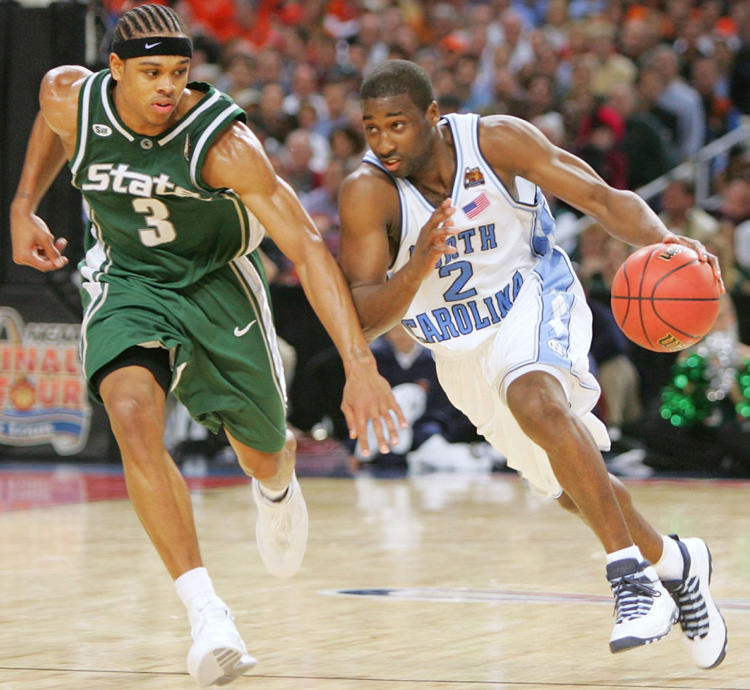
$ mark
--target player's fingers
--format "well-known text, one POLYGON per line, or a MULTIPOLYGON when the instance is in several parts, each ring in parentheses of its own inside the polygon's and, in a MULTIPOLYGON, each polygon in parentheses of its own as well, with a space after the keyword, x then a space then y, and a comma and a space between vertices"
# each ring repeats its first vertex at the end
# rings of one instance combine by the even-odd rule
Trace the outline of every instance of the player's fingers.
POLYGON ((394 397, 392 397, 391 404, 391 409, 393 413, 395 413, 398 423, 401 428, 408 428, 409 424, 400 406, 394 397))
MULTIPOLYGON (((372 426, 377 442, 378 448, 381 454, 385 454, 390 451, 390 447, 389 443, 386 439, 383 427, 383 416, 378 415, 371 419, 372 426)), ((390 414, 385 414, 385 420, 387 425, 393 426, 393 423, 390 414)))
POLYGON ((50 236, 42 239, 40 243, 39 253, 46 256, 51 263, 53 268, 60 268, 66 265, 69 260, 60 253, 67 245, 67 241, 63 238, 54 239, 50 236))
POLYGON ((726 292, 726 288, 724 284, 719 261, 715 255, 709 255, 709 264, 710 264, 716 279, 719 283, 722 295, 726 292))
POLYGON ((347 405, 342 405, 341 408, 342 412, 344 415, 347 427, 349 431, 349 439, 357 439, 357 431, 354 420, 353 414, 351 408, 347 405))
POLYGON ((396 427, 394 415, 389 411, 384 415, 384 419, 388 437, 388 443, 391 448, 399 442, 399 433, 396 427))

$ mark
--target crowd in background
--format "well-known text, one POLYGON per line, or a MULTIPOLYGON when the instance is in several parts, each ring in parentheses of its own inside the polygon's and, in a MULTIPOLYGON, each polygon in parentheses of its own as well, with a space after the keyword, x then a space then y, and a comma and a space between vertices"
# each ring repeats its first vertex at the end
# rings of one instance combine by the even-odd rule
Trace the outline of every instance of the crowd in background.
MULTIPOLYGON (((342 178, 358 164, 364 149, 357 92, 363 75, 386 58, 416 60, 432 78, 441 112, 506 113, 532 121, 556 144, 581 156, 612 186, 636 190, 694 156, 705 145, 736 129, 750 114, 750 0, 426 0, 308 0, 297 2, 278 0, 179 0, 170 3, 192 28, 195 50, 190 78, 213 83, 246 109, 249 125, 263 143, 277 172, 293 186, 335 255, 338 235, 337 190, 342 178)), ((557 199, 548 198, 558 224, 559 239, 576 263, 594 312, 593 364, 604 390, 598 411, 616 435, 661 416, 667 432, 678 428, 661 413, 663 388, 671 384, 678 356, 650 354, 628 342, 614 324, 608 301, 610 280, 630 249, 557 199)), ((719 257, 729 295, 726 308, 733 315, 720 322, 733 333, 733 354, 723 365, 739 372, 744 364, 741 342, 750 343, 750 143, 735 145, 712 163, 708 197, 698 202, 692 177, 674 175, 659 196, 649 200, 671 230, 698 239, 719 257)), ((290 422, 306 431, 320 423, 322 412, 330 416, 329 432, 340 433, 335 396, 323 404, 321 382, 332 380, 331 343, 307 305, 290 262, 266 240, 278 332, 292 349, 294 372, 290 379, 290 422)), ((730 450, 721 459, 730 473, 750 473, 749 454, 730 450)), ((119 12, 135 3, 105 2, 102 61, 108 49, 107 31, 119 12)), ((750 448, 747 417, 736 413, 741 448, 750 448)), ((721 398, 744 400, 736 385, 721 398)))

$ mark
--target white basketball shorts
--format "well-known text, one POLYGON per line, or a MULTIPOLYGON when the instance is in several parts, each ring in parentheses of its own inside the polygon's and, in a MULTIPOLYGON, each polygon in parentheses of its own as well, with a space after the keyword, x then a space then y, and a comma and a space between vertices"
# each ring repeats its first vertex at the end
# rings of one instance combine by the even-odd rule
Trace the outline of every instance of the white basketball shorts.
POLYGON ((600 449, 607 450, 610 444, 605 425, 591 413, 600 395, 599 385, 589 370, 588 355, 592 336, 591 315, 583 290, 564 252, 556 249, 538 263, 526 280, 511 310, 493 334, 473 351, 445 355, 435 353, 438 377, 451 402, 466 414, 486 440, 506 456, 508 465, 520 473, 534 491, 543 495, 557 497, 562 491, 545 452, 522 431, 506 404, 506 392, 511 382, 525 373, 544 370, 561 382, 573 410, 585 424, 600 449))

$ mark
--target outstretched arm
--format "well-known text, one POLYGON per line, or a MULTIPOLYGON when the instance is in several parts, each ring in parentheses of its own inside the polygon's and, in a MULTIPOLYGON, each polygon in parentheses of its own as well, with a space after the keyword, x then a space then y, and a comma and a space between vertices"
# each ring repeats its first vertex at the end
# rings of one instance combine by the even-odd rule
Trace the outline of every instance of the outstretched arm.
POLYGON ((19 264, 27 265, 42 271, 50 271, 63 267, 68 259, 61 254, 68 242, 63 238, 55 238, 45 222, 36 213, 39 204, 65 162, 67 152, 71 151, 75 143, 78 92, 81 79, 90 72, 80 67, 67 66, 51 70, 43 79, 40 90, 40 111, 36 118, 29 138, 24 164, 16 193, 11 205, 11 233, 14 261, 19 264))
POLYGON ((707 252, 701 243, 696 240, 671 233, 644 200, 632 191, 615 189, 607 184, 585 161, 550 143, 536 127, 520 119, 506 116, 494 116, 483 119, 480 137, 482 151, 495 168, 510 176, 519 175, 596 219, 613 236, 631 245, 640 246, 662 242, 676 242, 695 249, 702 261, 708 261, 723 289, 718 259, 707 252), (508 161, 513 161, 513 168, 509 169, 508 161))
POLYGON ((349 290, 340 269, 313 223, 290 186, 275 174, 258 140, 246 126, 236 122, 222 135, 209 152, 202 171, 204 179, 210 186, 233 188, 248 208, 259 220, 282 252, 293 262, 308 300, 332 339, 342 359, 346 376, 342 407, 352 438, 359 438, 365 452, 370 453, 367 444, 367 421, 372 422, 381 452, 388 452, 389 445, 397 442, 398 434, 390 412, 394 412, 402 427, 406 422, 386 380, 378 374, 374 358, 363 335, 349 290), (381 428, 383 419, 388 430, 381 428))

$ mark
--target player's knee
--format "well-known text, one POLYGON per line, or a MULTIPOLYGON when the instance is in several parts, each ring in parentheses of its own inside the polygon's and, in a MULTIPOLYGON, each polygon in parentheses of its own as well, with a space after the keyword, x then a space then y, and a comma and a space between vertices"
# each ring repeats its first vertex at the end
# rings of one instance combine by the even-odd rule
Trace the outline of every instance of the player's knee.
POLYGON ((609 478, 619 504, 624 510, 632 504, 632 498, 629 492, 623 483, 618 478, 611 474, 610 473, 609 478))
POLYGON ((250 449, 246 449, 237 453, 238 462, 243 471, 249 476, 253 477, 260 481, 272 479, 278 472, 280 467, 283 450, 273 453, 266 453, 250 449))
POLYGON ((508 392, 508 404, 515 418, 527 434, 531 434, 535 437, 546 434, 550 434, 559 436, 570 422, 571 416, 569 407, 564 399, 555 395, 550 395, 546 390, 530 389, 526 386, 522 387, 516 387, 512 385, 508 392))
POLYGON ((147 396, 142 396, 135 394, 124 394, 112 396, 104 402, 112 427, 129 435, 140 436, 148 435, 148 431, 162 427, 161 421, 162 415, 161 409, 147 396))
POLYGON ((284 442, 282 446, 278 451, 268 452, 258 450, 241 441, 225 428, 230 444, 236 455, 239 466, 248 476, 264 481, 272 479, 278 474, 285 475, 286 464, 290 464, 294 467, 296 444, 296 438, 290 430, 286 430, 284 442))

